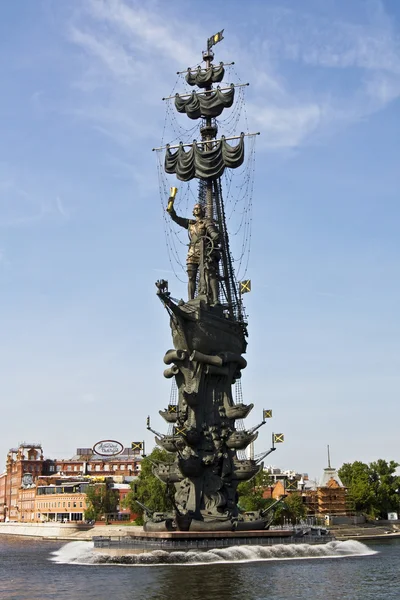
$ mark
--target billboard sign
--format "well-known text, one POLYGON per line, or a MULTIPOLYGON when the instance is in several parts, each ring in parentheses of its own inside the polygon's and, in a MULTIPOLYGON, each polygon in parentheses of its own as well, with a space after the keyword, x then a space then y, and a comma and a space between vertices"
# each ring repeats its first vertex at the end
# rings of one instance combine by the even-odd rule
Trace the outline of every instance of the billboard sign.
POLYGON ((93 446, 93 452, 98 455, 110 457, 119 455, 123 452, 124 448, 123 444, 115 440, 102 440, 98 442, 93 446))

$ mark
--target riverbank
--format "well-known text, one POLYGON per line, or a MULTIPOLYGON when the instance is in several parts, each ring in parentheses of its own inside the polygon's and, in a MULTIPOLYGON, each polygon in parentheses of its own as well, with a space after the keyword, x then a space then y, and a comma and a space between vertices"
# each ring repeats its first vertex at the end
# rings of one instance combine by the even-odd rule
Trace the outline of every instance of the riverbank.
POLYGON ((68 523, 31 523, 27 524, 17 523, 0 523, 0 535, 28 537, 51 540, 70 541, 91 541, 93 536, 117 536, 121 537, 128 536, 132 533, 132 528, 136 531, 143 530, 143 527, 116 525, 97 525, 93 526, 68 523))
POLYGON ((400 522, 382 521, 375 523, 365 523, 361 525, 355 525, 351 526, 347 525, 335 525, 330 527, 330 530, 337 540, 341 541, 350 540, 361 540, 365 541, 372 540, 381 540, 400 537, 400 522))
MULTIPOLYGON (((116 537, 129 537, 133 534, 137 536, 144 530, 141 526, 115 525, 95 525, 95 526, 58 523, 33 523, 29 524, 11 523, 0 523, 0 535, 30 537, 38 539, 68 541, 91 541, 93 536, 116 537)), ((365 524, 351 527, 342 525, 332 526, 329 530, 338 541, 353 540, 380 540, 396 538, 400 538, 400 522, 393 523, 385 522, 376 524, 365 524)))

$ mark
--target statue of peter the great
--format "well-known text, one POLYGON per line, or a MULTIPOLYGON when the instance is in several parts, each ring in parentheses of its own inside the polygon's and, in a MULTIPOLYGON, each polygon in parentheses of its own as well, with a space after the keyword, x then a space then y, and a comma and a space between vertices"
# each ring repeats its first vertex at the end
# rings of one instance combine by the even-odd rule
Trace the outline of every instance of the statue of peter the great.
POLYGON ((219 288, 218 283, 218 265, 219 253, 216 247, 219 240, 219 233, 214 221, 211 219, 206 218, 204 208, 200 203, 194 205, 193 212, 194 219, 184 218, 177 215, 174 208, 173 203, 174 197, 169 198, 167 211, 174 222, 188 230, 189 240, 189 248, 186 261, 188 278, 188 296, 189 300, 194 299, 196 292, 196 282, 202 255, 203 255, 205 281, 208 290, 197 290, 197 294, 206 292, 209 297, 210 302, 214 305, 218 303, 219 288))

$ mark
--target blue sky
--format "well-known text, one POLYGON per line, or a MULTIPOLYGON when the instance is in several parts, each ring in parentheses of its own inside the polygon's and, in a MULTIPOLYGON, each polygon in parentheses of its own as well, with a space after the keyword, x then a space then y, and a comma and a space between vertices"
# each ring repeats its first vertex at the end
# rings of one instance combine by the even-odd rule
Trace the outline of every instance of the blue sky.
POLYGON ((216 60, 235 61, 236 74, 252 85, 245 91, 249 129, 258 131, 251 253, 248 273, 254 290, 245 297, 249 320, 248 366, 242 381, 245 401, 257 404, 245 424, 257 424, 262 408, 273 408, 274 420, 260 431, 256 453, 269 447, 271 430, 285 432, 286 440, 270 458, 274 465, 319 477, 326 464, 326 444, 330 444, 333 465, 355 460, 400 459, 398 441, 400 376, 399 271, 400 8, 396 0, 285 0, 247 1, 213 2, 213 19, 203 19, 196 2, 117 0, 25 1, 2 3, 0 25, 0 59, 2 90, 0 97, 0 397, 1 415, 0 466, 8 449, 21 441, 41 441, 47 456, 64 457, 103 438, 154 443, 144 428, 148 413, 156 430, 166 429, 157 411, 169 402, 169 383, 162 377, 164 352, 171 346, 168 319, 155 294, 154 280, 166 276, 174 296, 184 296, 186 286, 173 278, 166 251, 155 154, 150 149, 160 143, 166 110, 160 98, 171 93, 178 71, 198 62, 208 36, 225 27, 225 40, 216 47, 216 60))

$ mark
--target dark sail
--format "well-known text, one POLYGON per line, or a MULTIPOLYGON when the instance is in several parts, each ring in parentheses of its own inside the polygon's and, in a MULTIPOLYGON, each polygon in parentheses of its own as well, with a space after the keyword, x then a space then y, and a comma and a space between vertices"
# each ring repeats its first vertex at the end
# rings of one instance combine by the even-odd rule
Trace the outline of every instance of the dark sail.
POLYGON ((237 146, 232 146, 227 143, 224 137, 219 141, 215 143, 215 147, 210 150, 201 150, 195 141, 187 152, 185 150, 183 144, 174 152, 167 148, 165 159, 165 171, 169 174, 176 174, 177 178, 183 181, 188 181, 194 178, 210 180, 221 177, 226 167, 231 168, 236 168, 242 165, 244 160, 244 136, 242 135, 237 146))
POLYGON ((215 118, 221 115, 223 110, 232 106, 234 98, 235 87, 232 85, 230 90, 225 93, 221 92, 220 88, 206 95, 193 92, 189 98, 182 98, 177 94, 175 98, 175 105, 178 112, 182 113, 186 113, 189 118, 196 119, 203 117, 215 118))
POLYGON ((188 84, 192 86, 196 85, 200 88, 208 87, 213 83, 217 83, 221 82, 225 74, 225 70, 222 63, 218 66, 213 66, 206 69, 202 69, 199 67, 196 72, 190 71, 189 68, 185 78, 188 84))

